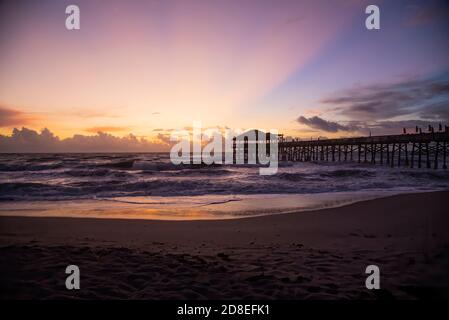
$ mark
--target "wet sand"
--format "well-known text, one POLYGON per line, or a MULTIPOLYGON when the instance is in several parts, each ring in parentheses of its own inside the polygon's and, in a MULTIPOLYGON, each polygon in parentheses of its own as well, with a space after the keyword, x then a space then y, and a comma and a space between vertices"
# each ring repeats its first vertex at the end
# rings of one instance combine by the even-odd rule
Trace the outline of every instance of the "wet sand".
POLYGON ((407 194, 366 201, 331 209, 230 220, 176 221, 38 217, 0 217, 0 298, 39 299, 79 298, 84 299, 408 299, 428 299, 449 298, 449 191, 427 193, 407 194), (78 265, 81 272, 81 289, 69 291, 65 288, 65 267, 70 264, 78 265), (379 265, 381 290, 366 290, 365 285, 365 267, 371 264, 379 265))

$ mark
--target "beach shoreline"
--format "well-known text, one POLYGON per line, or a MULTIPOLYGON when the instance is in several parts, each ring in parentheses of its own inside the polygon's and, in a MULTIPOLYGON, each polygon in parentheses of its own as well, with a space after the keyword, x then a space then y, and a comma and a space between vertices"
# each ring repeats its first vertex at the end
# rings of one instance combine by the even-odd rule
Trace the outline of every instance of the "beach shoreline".
POLYGON ((0 217, 1 298, 38 299, 67 298, 108 299, 342 299, 393 299, 449 298, 449 235, 447 231, 449 224, 449 190, 412 194, 404 194, 360 202, 340 207, 312 211, 227 220, 177 221, 38 217, 0 217), (70 291, 65 289, 65 265, 77 264, 81 271, 82 290, 70 291), (371 264, 379 265, 381 273, 381 290, 366 290, 365 285, 365 267, 371 264))
POLYGON ((370 190, 338 192, 327 192, 307 194, 237 194, 182 196, 165 196, 125 197, 61 200, 31 201, 0 201, 0 216, 47 217, 57 217, 135 220, 133 219, 170 221, 221 220, 236 219, 257 217, 261 216, 314 211, 345 206, 359 202, 398 195, 431 192, 435 192, 440 190, 419 190, 402 189, 398 190, 370 190))

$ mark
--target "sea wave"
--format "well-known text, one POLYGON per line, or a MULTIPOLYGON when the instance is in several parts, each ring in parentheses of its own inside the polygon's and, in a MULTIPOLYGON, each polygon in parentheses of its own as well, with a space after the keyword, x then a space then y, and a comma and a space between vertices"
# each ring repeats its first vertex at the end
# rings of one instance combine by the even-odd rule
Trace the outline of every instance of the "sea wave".
POLYGON ((86 199, 120 197, 158 196, 166 197, 190 195, 234 195, 269 194, 308 194, 371 190, 436 190, 449 188, 449 171, 423 168, 393 168, 386 166, 351 163, 303 163, 281 162, 277 174, 270 176, 260 176, 257 167, 249 165, 174 165, 166 154, 45 154, 41 155, 0 155, 0 200, 37 200, 86 199))

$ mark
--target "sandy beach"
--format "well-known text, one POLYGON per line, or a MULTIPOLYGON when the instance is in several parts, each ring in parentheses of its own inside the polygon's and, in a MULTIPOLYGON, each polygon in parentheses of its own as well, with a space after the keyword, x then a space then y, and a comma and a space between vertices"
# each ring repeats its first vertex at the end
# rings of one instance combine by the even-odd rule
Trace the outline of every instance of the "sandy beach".
POLYGON ((1 299, 190 299, 428 299, 449 298, 449 191, 437 192, 399 195, 356 203, 341 207, 314 211, 229 220, 189 221, 173 221, 40 217, 0 217, 0 268, 1 299), (65 267, 70 264, 78 264, 81 274, 81 290, 68 291, 65 287, 65 267), (366 290, 365 285, 365 267, 371 264, 379 265, 381 290, 366 290))

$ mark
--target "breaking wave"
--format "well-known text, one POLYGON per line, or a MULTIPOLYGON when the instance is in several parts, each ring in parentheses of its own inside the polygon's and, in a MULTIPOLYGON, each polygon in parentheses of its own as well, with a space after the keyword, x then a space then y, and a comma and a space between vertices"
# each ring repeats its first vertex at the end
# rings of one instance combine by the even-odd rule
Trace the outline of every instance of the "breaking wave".
POLYGON ((344 191, 395 190, 423 191, 445 189, 449 189, 449 170, 391 168, 386 166, 347 163, 297 163, 285 162, 281 163, 277 174, 270 176, 260 176, 257 167, 246 165, 173 165, 166 154, 33 154, 23 155, 5 154, 0 156, 0 200, 5 201, 86 199, 148 196, 221 195, 270 194, 306 194, 339 192, 344 191))

